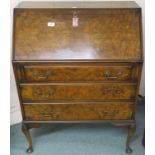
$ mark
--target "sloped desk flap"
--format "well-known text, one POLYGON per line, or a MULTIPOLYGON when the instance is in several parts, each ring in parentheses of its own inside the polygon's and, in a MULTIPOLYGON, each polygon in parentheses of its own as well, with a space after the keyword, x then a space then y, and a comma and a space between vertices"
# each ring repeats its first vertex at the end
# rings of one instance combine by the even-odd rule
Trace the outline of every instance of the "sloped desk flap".
POLYGON ((13 48, 14 52, 13 57, 14 60, 68 60, 72 59, 76 60, 81 60, 85 59, 92 60, 141 60, 142 56, 141 41, 141 10, 138 8, 132 8, 120 9, 116 8, 110 9, 106 8, 102 9, 62 9, 58 8, 50 9, 47 8, 37 9, 16 8, 14 12, 14 41, 13 48))

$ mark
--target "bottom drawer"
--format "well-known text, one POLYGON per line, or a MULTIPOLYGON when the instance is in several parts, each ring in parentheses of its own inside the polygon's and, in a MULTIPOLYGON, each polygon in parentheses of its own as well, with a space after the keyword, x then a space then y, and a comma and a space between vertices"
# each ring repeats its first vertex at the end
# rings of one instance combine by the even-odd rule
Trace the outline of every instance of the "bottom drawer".
POLYGON ((124 120, 131 119, 131 117, 133 112, 133 108, 134 108, 133 104, 123 103, 80 103, 68 104, 62 103, 58 103, 56 104, 24 104, 25 120, 30 121, 51 121, 55 120, 60 121, 69 121, 92 120, 111 120, 109 119, 118 120, 124 120))

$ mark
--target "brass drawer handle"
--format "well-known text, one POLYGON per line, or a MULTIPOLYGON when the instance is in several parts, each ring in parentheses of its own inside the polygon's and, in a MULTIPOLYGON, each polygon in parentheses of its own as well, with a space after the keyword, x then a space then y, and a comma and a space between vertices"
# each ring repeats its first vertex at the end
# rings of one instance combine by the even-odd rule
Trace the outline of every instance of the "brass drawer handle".
POLYGON ((47 94, 43 93, 43 91, 39 89, 37 90, 36 90, 34 94, 37 96, 42 97, 49 97, 53 95, 54 95, 55 91, 56 90, 48 90, 47 94))
POLYGON ((48 96, 50 96, 54 94, 56 92, 53 90, 49 90, 48 92, 48 96))
POLYGON ((105 78, 110 79, 115 79, 120 78, 118 77, 122 75, 122 72, 118 72, 117 75, 118 76, 112 76, 111 72, 109 71, 105 71, 103 75, 105 78))
POLYGON ((42 79, 42 80, 50 78, 48 77, 53 75, 51 71, 46 72, 46 74, 44 76, 43 74, 39 75, 38 74, 36 71, 33 71, 33 75, 38 79, 42 79))
POLYGON ((115 93, 119 95, 122 94, 122 90, 120 89, 115 89, 115 91, 114 89, 115 93))
POLYGON ((123 93, 123 90, 119 88, 115 87, 110 87, 112 88, 103 88, 101 91, 103 92, 101 93, 105 95, 110 93, 120 95, 123 93))

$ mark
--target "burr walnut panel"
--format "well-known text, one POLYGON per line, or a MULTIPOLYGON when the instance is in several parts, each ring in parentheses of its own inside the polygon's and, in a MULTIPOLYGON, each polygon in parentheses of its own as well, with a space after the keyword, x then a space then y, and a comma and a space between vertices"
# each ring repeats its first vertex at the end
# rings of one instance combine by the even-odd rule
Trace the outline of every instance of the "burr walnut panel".
POLYGON ((78 66, 71 65, 69 66, 56 66, 39 65, 35 66, 24 66, 24 80, 29 82, 34 81, 79 81, 100 81, 104 80, 111 81, 118 81, 133 80, 132 74, 134 70, 133 71, 133 66, 129 65, 123 66, 112 66, 114 65, 109 66, 105 66, 99 65, 101 66, 94 65, 86 66, 88 65, 78 66))
POLYGON ((14 60, 49 60, 84 59, 88 59, 92 60, 97 59, 132 60, 141 60, 140 19, 140 9, 135 9, 15 9, 14 28, 15 41, 14 44, 14 60), (78 22, 77 26, 74 26, 74 17, 78 18, 78 22))
POLYGON ((77 103, 79 104, 66 104, 60 103, 62 104, 32 104, 34 105, 28 104, 24 104, 24 107, 25 119, 29 121, 51 121, 53 120, 60 121, 87 120, 107 120, 111 119, 116 120, 127 120, 131 119, 133 112, 133 108, 134 108, 133 104, 119 103, 98 103, 92 104, 88 103, 84 104, 77 103))
POLYGON ((20 84, 20 89, 23 102, 24 101, 42 101, 61 100, 107 100, 126 99, 135 99, 136 87, 136 85, 131 83, 82 83, 55 83, 51 84, 20 84))

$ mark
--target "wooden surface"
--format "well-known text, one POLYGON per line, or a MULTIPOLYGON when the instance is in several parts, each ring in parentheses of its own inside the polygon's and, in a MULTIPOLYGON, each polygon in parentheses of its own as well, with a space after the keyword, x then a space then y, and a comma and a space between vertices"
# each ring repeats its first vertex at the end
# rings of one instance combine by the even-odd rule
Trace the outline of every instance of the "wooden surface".
POLYGON ((139 6, 135 3, 137 2, 131 1, 83 1, 85 2, 79 1, 64 1, 66 2, 62 1, 41 1, 35 2, 37 1, 25 1, 18 4, 16 8, 139 8, 139 6))
POLYGON ((132 65, 118 66, 113 65, 105 66, 101 66, 96 64, 92 65, 84 66, 77 65, 63 66, 53 66, 51 63, 51 66, 47 65, 43 65, 39 64, 41 65, 28 66, 30 65, 24 66, 24 71, 23 69, 25 80, 28 81, 43 81, 45 80, 50 82, 51 81, 100 81, 107 80, 112 81, 116 80, 121 81, 129 80, 133 80, 132 74, 134 70, 132 65))
POLYGON ((75 83, 77 84, 71 83, 65 83, 67 84, 60 83, 54 84, 56 83, 52 84, 21 84, 20 87, 21 94, 23 102, 24 101, 39 101, 66 100, 106 100, 125 99, 135 99, 136 88, 135 84, 123 84, 114 83, 110 84, 106 83, 75 83))
POLYGON ((134 107, 133 104, 129 104, 121 103, 123 104, 117 103, 98 104, 100 103, 92 104, 88 104, 90 103, 86 104, 54 104, 50 105, 46 104, 43 105, 39 104, 34 104, 32 105, 28 104, 24 105, 25 114, 26 120, 38 121, 43 120, 41 121, 59 120, 63 121, 81 120, 103 120, 112 119, 117 120, 119 119, 124 120, 131 119, 132 113, 134 107))
POLYGON ((29 131, 28 132, 30 123, 67 122, 93 122, 104 121, 113 123, 118 121, 123 126, 127 126, 129 130, 126 145, 126 152, 131 154, 132 150, 129 145, 135 129, 135 118, 137 98, 141 76, 142 62, 142 46, 141 9, 133 2, 72 2, 74 3, 66 2, 23 2, 14 10, 13 55, 12 59, 21 107, 23 118, 23 125, 25 125, 25 133, 28 138, 30 152, 33 151, 31 137, 29 131))
POLYGON ((14 13, 14 34, 15 32, 14 41, 14 50, 13 59, 16 60, 87 60, 85 59, 92 60, 141 60, 142 56, 141 52, 140 13, 140 9, 52 9, 16 9, 14 13), (73 26, 72 22, 74 15, 79 19, 78 26, 76 27, 73 26), (48 26, 48 22, 55 23, 55 26, 51 27, 48 26))

